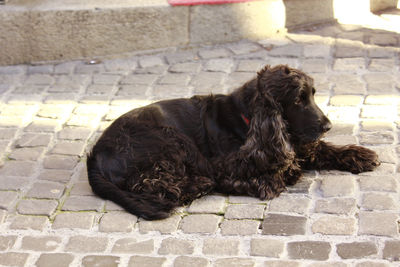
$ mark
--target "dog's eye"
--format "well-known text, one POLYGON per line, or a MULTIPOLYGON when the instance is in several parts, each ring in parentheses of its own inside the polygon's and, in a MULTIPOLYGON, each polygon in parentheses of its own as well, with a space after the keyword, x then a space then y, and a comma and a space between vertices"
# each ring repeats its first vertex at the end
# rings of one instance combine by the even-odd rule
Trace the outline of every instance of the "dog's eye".
POLYGON ((307 101, 307 95, 305 91, 301 91, 300 94, 296 100, 296 102, 294 103, 299 104, 305 104, 307 101))

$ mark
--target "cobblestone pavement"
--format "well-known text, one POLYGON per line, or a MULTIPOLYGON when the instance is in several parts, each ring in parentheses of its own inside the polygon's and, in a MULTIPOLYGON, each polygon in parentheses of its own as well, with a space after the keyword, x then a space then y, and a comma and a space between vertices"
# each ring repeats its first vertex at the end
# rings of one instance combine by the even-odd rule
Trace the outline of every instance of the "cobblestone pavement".
POLYGON ((400 266, 399 215, 399 111, 400 89, 398 34, 361 29, 353 30, 328 27, 315 31, 330 38, 312 34, 289 34, 283 38, 254 42, 246 41, 218 46, 150 51, 121 59, 107 60, 92 65, 78 61, 49 65, 0 67, 0 153, 1 157, 0 180, 0 265, 12 266, 197 266, 400 266), (87 181, 85 166, 85 154, 101 132, 114 119, 126 111, 159 99, 190 96, 194 94, 227 93, 252 77, 262 65, 285 63, 304 70, 315 78, 317 91, 316 100, 334 123, 334 127, 326 139, 339 144, 355 143, 367 146, 378 152, 383 163, 376 171, 359 175, 335 171, 306 173, 304 179, 278 198, 268 202, 248 197, 217 195, 206 196, 179 210, 167 220, 149 222, 126 213, 114 204, 93 195, 87 181), (370 44, 356 38, 361 32, 370 44))

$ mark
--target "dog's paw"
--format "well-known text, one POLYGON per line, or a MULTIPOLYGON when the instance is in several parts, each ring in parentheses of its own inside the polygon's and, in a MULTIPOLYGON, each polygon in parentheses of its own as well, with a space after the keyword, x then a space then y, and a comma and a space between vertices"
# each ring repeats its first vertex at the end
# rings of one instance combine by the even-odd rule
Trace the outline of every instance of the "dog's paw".
POLYGON ((344 166, 346 166, 345 170, 350 172, 354 174, 357 174, 362 172, 371 171, 380 165, 380 160, 379 162, 378 156, 375 152, 367 148, 359 146, 351 145, 343 152, 343 157, 341 160, 345 162, 344 166))

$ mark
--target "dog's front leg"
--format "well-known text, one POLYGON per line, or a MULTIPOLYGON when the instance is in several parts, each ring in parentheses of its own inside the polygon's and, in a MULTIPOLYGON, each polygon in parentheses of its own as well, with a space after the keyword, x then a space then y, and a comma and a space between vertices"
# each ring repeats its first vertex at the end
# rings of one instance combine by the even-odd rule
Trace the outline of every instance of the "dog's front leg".
POLYGON ((368 171, 371 171, 381 164, 376 153, 373 151, 364 147, 355 145, 337 146, 321 141, 316 143, 303 146, 299 148, 297 153, 303 160, 301 163, 302 168, 307 169, 326 170, 330 170, 334 169, 344 171, 348 171, 355 174, 368 171))

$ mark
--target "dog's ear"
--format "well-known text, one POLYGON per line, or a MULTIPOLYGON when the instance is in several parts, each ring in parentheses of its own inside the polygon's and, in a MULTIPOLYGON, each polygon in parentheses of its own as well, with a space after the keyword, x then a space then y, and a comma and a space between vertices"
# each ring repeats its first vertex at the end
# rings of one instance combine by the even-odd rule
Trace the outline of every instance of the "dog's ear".
POLYGON ((286 125, 281 113, 279 104, 266 92, 263 93, 257 92, 252 101, 251 106, 252 118, 250 123, 250 127, 245 144, 241 147, 241 151, 245 157, 247 157, 254 162, 259 170, 267 172, 270 171, 275 172, 281 170, 285 170, 292 164, 295 155, 292 147, 289 141, 286 125))

